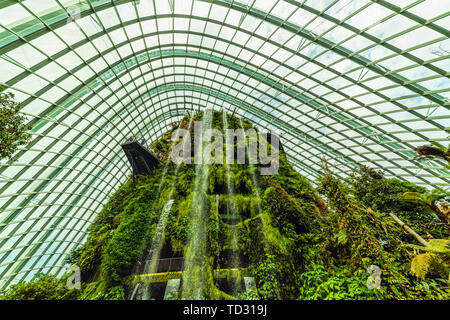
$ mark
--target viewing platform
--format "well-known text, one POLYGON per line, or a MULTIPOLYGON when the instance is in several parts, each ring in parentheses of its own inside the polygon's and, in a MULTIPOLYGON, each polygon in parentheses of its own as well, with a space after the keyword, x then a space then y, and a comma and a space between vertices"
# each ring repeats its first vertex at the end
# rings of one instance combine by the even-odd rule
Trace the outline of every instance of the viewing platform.
POLYGON ((150 174, 153 170, 160 162, 157 156, 143 146, 143 145, 136 141, 127 142, 121 145, 131 165, 133 171, 133 175, 146 174, 150 174))

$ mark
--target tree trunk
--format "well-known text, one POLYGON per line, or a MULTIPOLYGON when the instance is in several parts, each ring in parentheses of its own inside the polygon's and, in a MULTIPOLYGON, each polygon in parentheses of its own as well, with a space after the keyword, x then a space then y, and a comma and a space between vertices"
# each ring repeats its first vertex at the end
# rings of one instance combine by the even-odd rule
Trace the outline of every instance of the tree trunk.
POLYGON ((393 218, 395 222, 396 222, 406 231, 410 234, 414 236, 417 240, 419 242, 426 247, 430 247, 429 246, 428 242, 424 239, 407 225, 398 218, 393 212, 389 212, 388 214, 393 218))

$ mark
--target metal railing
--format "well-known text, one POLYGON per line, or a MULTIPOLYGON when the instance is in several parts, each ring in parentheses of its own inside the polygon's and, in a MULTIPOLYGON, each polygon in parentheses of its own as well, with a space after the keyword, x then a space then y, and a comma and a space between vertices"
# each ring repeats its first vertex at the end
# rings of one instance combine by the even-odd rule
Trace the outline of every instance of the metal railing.
POLYGON ((175 258, 167 258, 159 259, 158 264, 157 272, 166 272, 179 271, 183 271, 184 269, 184 257, 179 257, 175 258))

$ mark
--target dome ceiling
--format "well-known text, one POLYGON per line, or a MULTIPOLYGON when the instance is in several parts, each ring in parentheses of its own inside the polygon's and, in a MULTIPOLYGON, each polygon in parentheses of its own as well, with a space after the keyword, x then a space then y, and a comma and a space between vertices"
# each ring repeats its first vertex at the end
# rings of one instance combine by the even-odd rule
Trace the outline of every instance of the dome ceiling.
POLYGON ((17 152, 13 159, 0 161, 0 288, 21 280, 29 280, 38 272, 64 273, 65 254, 85 241, 87 229, 107 199, 129 175, 130 167, 120 145, 129 136, 143 137, 150 143, 162 136, 173 123, 188 114, 207 108, 222 109, 251 121, 260 129, 278 132, 291 164, 313 183, 320 173, 320 159, 325 158, 338 177, 345 178, 356 166, 365 165, 384 170, 387 176, 425 185, 449 186, 450 173, 439 160, 415 160, 414 147, 435 141, 445 145, 449 144, 450 48, 450 3, 437 0, 368 1, 362 0, 266 1, 112 0, 68 1, 58 0, 22 1, 0 0, 0 80, 21 104, 31 126, 32 141, 17 152))

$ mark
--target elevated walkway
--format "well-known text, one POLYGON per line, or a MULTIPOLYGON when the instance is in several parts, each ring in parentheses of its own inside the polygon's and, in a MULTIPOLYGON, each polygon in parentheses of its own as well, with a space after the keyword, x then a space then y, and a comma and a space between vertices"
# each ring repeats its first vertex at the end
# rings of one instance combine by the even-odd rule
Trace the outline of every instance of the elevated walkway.
MULTIPOLYGON (((181 279, 182 277, 183 271, 171 271, 169 272, 162 272, 147 274, 143 274, 137 275, 141 281, 153 283, 160 283, 169 281, 171 279, 181 279)), ((229 268, 227 269, 213 269, 213 275, 214 279, 224 279, 235 278, 239 276, 247 276, 247 268, 229 268)))
POLYGON ((122 147, 131 165, 134 175, 143 174, 150 174, 154 168, 158 166, 159 160, 157 156, 136 141, 133 141, 122 144, 122 147))

